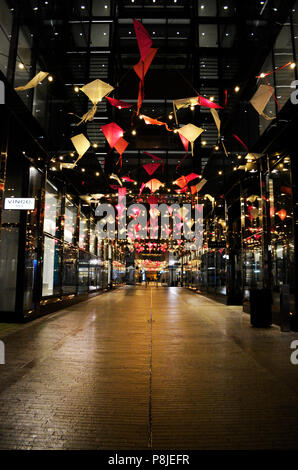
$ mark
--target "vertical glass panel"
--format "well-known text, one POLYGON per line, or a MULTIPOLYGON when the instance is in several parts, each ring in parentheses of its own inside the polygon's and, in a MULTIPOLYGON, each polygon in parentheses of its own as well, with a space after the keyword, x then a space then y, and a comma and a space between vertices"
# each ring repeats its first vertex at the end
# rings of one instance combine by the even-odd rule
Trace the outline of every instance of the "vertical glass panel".
POLYGON ((41 201, 43 197, 43 181, 41 172, 32 166, 29 168, 29 190, 28 195, 35 198, 36 202, 36 210, 29 211, 27 214, 26 235, 25 255, 24 266, 24 297, 23 304, 24 312, 34 310, 35 306, 36 297, 34 294, 36 290, 37 268, 37 253, 40 233, 39 230, 39 201, 41 201))
MULTIPOLYGON (((18 261, 19 231, 20 227, 20 211, 14 210, 4 210, 2 216, 2 223, 0 245, 0 311, 14 312, 15 308, 18 261)), ((25 162, 18 154, 19 160, 18 166, 13 159, 13 156, 9 154, 7 162, 7 173, 4 197, 20 197, 24 196, 23 189, 24 178, 26 174, 25 162)))
MULTIPOLYGON (((269 101, 264 111, 267 115, 271 117, 275 117, 276 115, 276 104, 274 98, 272 97, 269 101)), ((260 71, 260 73, 269 73, 273 71, 273 68, 272 53, 270 53, 262 67, 260 71)), ((263 132, 264 132, 269 125, 271 121, 267 120, 263 117, 259 115, 259 131, 261 136, 263 132)), ((266 76, 266 83, 272 87, 276 86, 275 85, 274 78, 274 74, 273 74, 266 76)), ((256 111, 256 116, 258 117, 257 113, 256 111)))
POLYGON ((68 294, 75 294, 77 289, 77 266, 78 250, 66 244, 64 245, 63 264, 63 272, 62 287, 63 293, 68 294))
POLYGON ((199 46, 202 47, 218 47, 218 42, 217 25, 204 24, 203 26, 203 24, 199 26, 199 46))
POLYGON ((110 25, 107 23, 92 23, 91 30, 91 47, 108 47, 109 45, 109 37, 110 25))
POLYGON ((77 208, 70 200, 66 198, 65 201, 65 211, 64 232, 64 240, 70 243, 74 243, 76 229, 77 217, 77 208))
POLYGON ((96 243, 97 245, 96 234, 96 228, 94 223, 91 223, 90 230, 90 241, 89 252, 93 254, 97 254, 97 248, 96 243))
POLYGON ((290 284, 292 294, 295 288, 294 278, 294 260, 293 253, 294 245, 293 222, 293 204, 290 165, 290 158, 286 157, 285 159, 272 169, 269 181, 270 207, 271 237, 273 264, 273 286, 277 291, 282 284, 290 284))
POLYGON ((72 37, 73 45, 77 47, 87 47, 89 42, 89 24, 85 23, 76 23, 71 25, 72 37))
POLYGON ((78 293, 88 292, 89 282, 89 268, 90 254, 84 252, 80 250, 79 253, 78 275, 78 293))
POLYGON ((199 0, 198 3, 198 15, 200 16, 215 17, 217 14, 217 4, 216 6, 217 1, 215 0, 199 0))
MULTIPOLYGON (((48 116, 46 111, 47 107, 48 85, 48 81, 46 80, 34 89, 33 108, 32 113, 34 117, 38 120, 45 130, 47 128, 48 116)), ((38 73, 42 70, 38 63, 36 73, 38 73)))
POLYGON ((230 17, 235 15, 235 11, 234 2, 233 0, 219 0, 219 16, 224 17, 230 17))
POLYGON ((110 14, 111 6, 110 4, 111 0, 93 0, 92 5, 92 12, 93 16, 109 16, 110 14))
POLYGON ((44 222, 44 232, 45 232, 54 236, 59 237, 59 233, 58 232, 59 228, 58 226, 59 218, 61 214, 61 202, 60 202, 57 189, 47 180, 46 187, 45 201, 44 222))
POLYGON ((263 218, 262 213, 263 203, 260 194, 260 182, 259 175, 247 177, 245 182, 245 186, 241 200, 241 218, 243 249, 243 270, 244 292, 245 297, 248 298, 248 291, 252 288, 263 288, 263 218))
POLYGON ((88 241, 88 222, 87 217, 85 217, 81 212, 80 216, 79 233, 79 246, 80 248, 85 250, 87 249, 88 241))
POLYGON ((6 0, 2 0, 0 4, 0 69, 4 75, 7 75, 7 69, 9 53, 11 35, 13 14, 8 7, 6 0))
POLYGON ((90 291, 98 289, 101 287, 101 262, 97 257, 93 256, 91 256, 89 268, 89 289, 90 291))
POLYGON ((294 33, 294 40, 295 52, 297 58, 298 56, 298 2, 297 0, 294 7, 292 10, 293 31, 294 33))
POLYGON ((233 25, 221 25, 220 28, 220 43, 221 47, 226 48, 234 47, 233 46, 235 41, 236 31, 236 27, 233 25))
POLYGON ((42 297, 43 296, 59 295, 60 291, 59 280, 59 262, 60 244, 58 240, 45 236, 44 241, 43 269, 42 297))
MULTIPOLYGON (((19 32, 19 36, 17 54, 17 58, 15 72, 15 76, 14 87, 18 87, 26 84, 32 77, 32 38, 28 28, 22 27, 19 32)), ((20 91, 19 94, 21 98, 28 107, 30 107, 31 98, 32 94, 32 90, 27 90, 25 91, 20 91)))
MULTIPOLYGON (((281 67, 289 62, 293 62, 294 58, 293 57, 291 30, 290 24, 286 23, 282 28, 278 36, 274 46, 274 58, 275 68, 281 67)), ((291 83, 295 78, 295 70, 289 67, 285 67, 280 71, 275 73, 276 87, 276 96, 281 109, 290 97, 291 91, 291 83)))

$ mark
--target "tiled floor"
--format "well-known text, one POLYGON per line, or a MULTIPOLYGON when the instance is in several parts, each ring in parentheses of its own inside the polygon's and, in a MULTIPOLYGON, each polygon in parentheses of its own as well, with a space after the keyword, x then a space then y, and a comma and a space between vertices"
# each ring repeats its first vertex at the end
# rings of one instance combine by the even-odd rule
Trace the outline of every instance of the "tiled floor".
POLYGON ((276 326, 266 330, 251 328, 248 315, 242 313, 240 307, 228 307, 180 288, 124 288, 92 299, 31 323, 10 328, 0 327, 0 336, 6 345, 6 365, 0 366, 0 449, 144 449, 209 449, 298 448, 298 367, 290 363, 290 342, 298 337, 297 333, 281 333, 276 326))

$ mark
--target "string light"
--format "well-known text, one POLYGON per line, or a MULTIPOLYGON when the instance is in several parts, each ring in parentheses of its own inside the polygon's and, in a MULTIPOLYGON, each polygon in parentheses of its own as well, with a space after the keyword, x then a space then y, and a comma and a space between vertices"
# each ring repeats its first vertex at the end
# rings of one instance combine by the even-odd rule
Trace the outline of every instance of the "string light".
POLYGON ((237 85, 234 90, 237 94, 240 90, 240 87, 237 85))
POLYGON ((52 75, 49 75, 48 77, 48 81, 51 82, 53 82, 54 79, 52 75))

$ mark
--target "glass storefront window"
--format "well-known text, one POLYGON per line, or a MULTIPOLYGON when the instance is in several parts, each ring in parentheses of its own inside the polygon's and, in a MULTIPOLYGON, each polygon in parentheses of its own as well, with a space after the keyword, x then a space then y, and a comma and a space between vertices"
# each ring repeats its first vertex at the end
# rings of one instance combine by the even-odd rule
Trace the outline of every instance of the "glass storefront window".
POLYGON ((44 232, 59 238, 59 218, 61 214, 61 202, 59 199, 58 190, 47 180, 46 187, 45 201, 44 222, 44 232))
POLYGON ((63 268, 62 289, 64 294, 75 294, 77 290, 77 266, 78 250, 66 244, 64 245, 63 264, 63 268))
POLYGON ((97 254, 97 246, 96 232, 96 228, 94 223, 91 223, 90 232, 90 241, 89 252, 93 254, 97 254))
MULTIPOLYGON (((17 53, 17 58, 15 70, 15 74, 14 87, 25 85, 32 77, 32 38, 28 28, 22 27, 19 32, 18 46, 17 53)), ((31 103, 32 90, 20 91, 19 95, 28 108, 30 109, 31 103)))
POLYGON ((12 26, 13 12, 9 8, 6 1, 2 0, 0 7, 0 70, 6 77, 7 73, 8 59, 9 55, 12 26))
POLYGON ((101 286, 101 264, 103 263, 94 256, 91 256, 89 270, 89 290, 92 291, 100 288, 101 286))
POLYGON ((45 297, 46 296, 59 295, 60 291, 59 275, 60 257, 60 242, 53 238, 46 236, 45 235, 44 242, 43 270, 42 296, 45 297))
POLYGON ((243 192, 241 200, 241 217, 243 248, 243 276, 245 296, 250 288, 263 288, 263 235, 263 202, 260 193, 260 179, 258 175, 248 177, 245 183, 246 187, 243 192))
MULTIPOLYGON (((286 23, 282 28, 278 36, 274 46, 274 60, 275 68, 281 67, 287 63, 294 61, 293 54, 292 40, 291 27, 289 23, 286 23)), ((282 71, 275 73, 276 87, 276 94, 277 100, 281 109, 288 100, 289 100, 291 92, 291 83, 295 78, 295 70, 289 67, 285 67, 282 71)))
POLYGON ((78 275, 78 293, 88 292, 89 282, 89 268, 90 254, 84 252, 80 250, 79 253, 78 275))
POLYGON ((76 233, 77 215, 77 208, 67 197, 65 200, 65 210, 64 231, 64 240, 69 243, 74 243, 76 233))
POLYGON ((279 290, 280 286, 284 284, 290 284, 292 293, 293 293, 295 288, 294 281, 294 244, 293 221, 293 207, 290 164, 290 158, 286 157, 277 165, 273 168, 270 174, 269 183, 270 214, 271 230, 272 264, 272 269, 273 285, 274 289, 279 290))
POLYGON ((80 216, 79 231, 79 247, 82 249, 86 250, 88 246, 88 222, 87 217, 85 217, 81 212, 80 216))

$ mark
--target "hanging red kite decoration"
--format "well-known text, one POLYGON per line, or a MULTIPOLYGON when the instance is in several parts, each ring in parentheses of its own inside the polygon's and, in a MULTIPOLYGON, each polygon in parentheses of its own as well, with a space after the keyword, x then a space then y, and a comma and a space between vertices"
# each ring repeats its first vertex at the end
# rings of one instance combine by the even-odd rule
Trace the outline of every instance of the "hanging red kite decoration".
POLYGON ((146 187, 150 189, 152 193, 153 193, 158 190, 163 183, 162 183, 157 179, 150 179, 145 185, 146 187))
POLYGON ((142 24, 142 23, 135 19, 134 18, 133 23, 137 40, 140 53, 141 57, 141 60, 144 62, 149 51, 152 45, 152 41, 150 36, 149 34, 142 24))
POLYGON ((198 104, 201 106, 214 109, 224 109, 223 107, 217 104, 212 101, 207 99, 204 97, 199 95, 198 98, 198 104))
POLYGON ((142 165, 143 167, 150 176, 155 173, 156 170, 160 167, 160 163, 148 163, 150 164, 146 164, 142 165))
POLYGON ((136 181, 130 178, 131 177, 123 176, 122 179, 124 182, 128 182, 133 183, 136 181))
POLYGON ((140 107, 144 98, 144 78, 153 59, 157 51, 155 48, 151 48, 152 44, 152 41, 150 36, 142 24, 138 20, 134 19, 133 22, 136 36, 141 57, 140 62, 133 67, 140 79, 138 101, 137 114, 139 114, 140 107))
POLYGON ((177 185, 181 188, 184 188, 186 186, 187 188, 187 182, 188 184, 187 178, 184 176, 182 176, 175 181, 172 183, 177 185))
POLYGON ((157 120, 153 118, 143 115, 139 116, 144 120, 146 124, 148 124, 162 126, 164 125, 169 132, 174 132, 168 127, 167 123, 160 121, 157 120))
POLYGON ((131 108, 133 105, 116 99, 109 97, 105 97, 111 105, 118 108, 119 109, 131 108))
POLYGON ((278 211, 277 214, 280 218, 283 222, 285 218, 286 218, 287 214, 287 213, 285 209, 282 209, 278 211))
POLYGON ((120 165, 122 168, 122 157, 124 152, 129 144, 124 138, 120 137, 120 138, 116 143, 114 146, 115 150, 119 153, 120 157, 117 163, 117 165, 120 161, 120 165))
POLYGON ((200 178, 200 175, 193 173, 190 174, 186 176, 187 183, 188 183, 193 180, 197 178, 200 178))
POLYGON ((123 137, 123 129, 122 129, 114 122, 110 123, 102 126, 100 126, 102 131, 104 134, 111 148, 113 148, 120 138, 123 137))
POLYGON ((144 152, 144 156, 145 155, 153 160, 157 162, 161 162, 160 163, 162 166, 162 172, 164 172, 164 162, 162 158, 155 155, 151 154, 147 152, 144 152))

